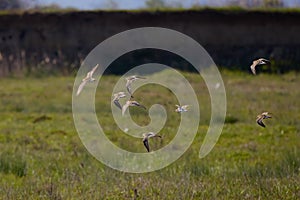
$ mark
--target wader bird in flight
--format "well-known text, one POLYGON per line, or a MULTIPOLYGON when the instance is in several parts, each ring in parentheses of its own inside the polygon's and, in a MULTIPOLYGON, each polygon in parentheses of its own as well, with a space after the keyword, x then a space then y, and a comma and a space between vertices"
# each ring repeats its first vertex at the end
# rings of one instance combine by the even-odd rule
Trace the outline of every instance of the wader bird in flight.
POLYGON ((114 98, 113 97, 113 102, 116 106, 122 110, 122 107, 119 102, 119 99, 122 98, 126 97, 125 92, 120 92, 113 94, 114 98))
POLYGON ((263 119, 273 118, 269 115, 271 113, 267 112, 264 112, 262 113, 259 115, 258 115, 256 120, 257 124, 258 124, 263 127, 266 127, 264 123, 263 124, 263 119))
POLYGON ((174 105, 177 107, 175 111, 176 112, 180 113, 185 112, 189 111, 188 110, 189 105, 184 105, 182 106, 178 105, 174 105))
POLYGON ((144 77, 142 77, 134 75, 132 76, 126 78, 127 83, 126 81, 126 86, 127 90, 131 96, 131 98, 135 98, 132 96, 131 84, 135 81, 139 79, 147 79, 144 77))
POLYGON ((148 139, 149 141, 149 138, 153 137, 157 137, 161 138, 161 136, 156 134, 152 132, 147 132, 149 133, 144 133, 143 136, 143 143, 149 153, 150 151, 149 144, 148 139))
POLYGON ((251 66, 250 67, 251 70, 254 75, 256 74, 256 66, 260 65, 269 64, 270 64, 270 61, 266 59, 262 58, 261 58, 257 60, 254 60, 251 66))
POLYGON ((84 79, 82 79, 82 81, 78 88, 76 95, 78 96, 81 92, 83 88, 88 82, 92 82, 96 80, 92 77, 97 68, 98 68, 99 64, 98 64, 90 71, 89 71, 84 79))
POLYGON ((145 109, 147 108, 136 101, 132 101, 130 100, 128 101, 123 105, 122 110, 122 115, 124 115, 126 111, 129 106, 138 106, 144 108, 145 109))

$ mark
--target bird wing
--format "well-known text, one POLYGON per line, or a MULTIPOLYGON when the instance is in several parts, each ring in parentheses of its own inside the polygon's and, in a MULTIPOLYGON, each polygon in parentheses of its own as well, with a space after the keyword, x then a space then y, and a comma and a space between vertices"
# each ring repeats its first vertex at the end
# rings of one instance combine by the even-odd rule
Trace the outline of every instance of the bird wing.
POLYGON ((145 138, 143 139, 143 143, 146 148, 149 153, 150 151, 148 140, 149 139, 145 138))
POLYGON ((122 106, 120 105, 119 100, 115 100, 113 101, 116 106, 122 110, 122 106))
POLYGON ((272 118, 271 115, 272 113, 267 112, 263 112, 261 115, 265 116, 265 118, 272 118))
POLYGON ((137 79, 146 79, 146 77, 136 76, 134 77, 137 79))
POLYGON ((98 67, 99 65, 98 63, 90 72, 91 74, 90 75, 92 76, 98 67))
POLYGON ((143 105, 137 102, 132 102, 132 104, 133 104, 140 107, 144 108, 146 111, 146 107, 143 105))
POLYGON ((120 100, 118 99, 122 98, 126 97, 126 94, 123 92, 120 92, 113 94, 114 98, 113 100, 120 100))
POLYGON ((131 80, 127 80, 126 85, 127 90, 130 95, 132 96, 131 85, 132 81, 131 80))
POLYGON ((270 60, 264 59, 265 58, 260 58, 259 60, 269 63, 270 63, 270 60))
POLYGON ((271 118, 273 117, 269 115, 266 115, 264 118, 266 119, 271 118))
POLYGON ((184 105, 183 104, 182 109, 186 109, 185 110, 190 106, 188 105, 184 105))
POLYGON ((250 67, 251 70, 254 75, 256 75, 256 69, 255 68, 257 64, 255 63, 257 62, 253 62, 253 63, 250 67))
POLYGON ((262 117, 258 117, 256 121, 257 123, 258 124, 263 127, 265 127, 265 125, 262 120, 264 119, 262 117))
POLYGON ((148 138, 154 137, 155 135, 156 134, 152 132, 148 132, 147 135, 148 138))
POLYGON ((77 91, 76 96, 78 96, 81 92, 83 88, 86 84, 88 81, 87 80, 83 80, 79 86, 77 91))
POLYGON ((123 105, 122 110, 122 115, 123 117, 125 113, 130 104, 130 102, 129 104, 127 100, 126 104, 123 105))
POLYGON ((135 79, 135 76, 131 76, 124 78, 127 80, 131 80, 135 79))
POLYGON ((152 138, 157 137, 162 138, 162 136, 155 134, 152 135, 148 137, 154 137, 152 138))
POLYGON ((119 98, 123 98, 127 96, 126 95, 125 92, 119 92, 118 95, 119 98))

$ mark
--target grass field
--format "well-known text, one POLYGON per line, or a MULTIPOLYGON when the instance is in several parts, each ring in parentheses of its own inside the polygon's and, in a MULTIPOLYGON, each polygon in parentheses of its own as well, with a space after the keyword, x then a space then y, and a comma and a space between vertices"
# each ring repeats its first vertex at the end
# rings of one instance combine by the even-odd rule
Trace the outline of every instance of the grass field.
MULTIPOLYGON (((222 74, 226 89, 227 101, 227 118, 222 134, 212 152, 202 159, 198 157, 199 149, 207 130, 210 117, 209 97, 204 83, 197 74, 183 73, 192 84, 199 98, 201 111, 201 120, 197 136, 192 145, 180 159, 162 170, 144 174, 132 174, 116 171, 105 166, 91 156, 84 147, 79 138, 75 129, 72 116, 72 93, 74 77, 18 78, 0 78, 0 199, 133 199, 135 188, 138 194, 138 199, 300 199, 300 89, 300 74, 290 73, 282 75, 269 75, 261 74, 257 76, 244 73, 224 71, 222 74), (267 128, 262 128, 255 123, 256 115, 263 111, 273 112, 273 118, 266 121, 267 128)), ((125 149, 137 152, 146 152, 141 141, 135 138, 129 143, 125 143, 129 137, 122 133, 116 126, 110 113, 111 89, 119 77, 115 76, 104 76, 96 96, 97 113, 100 122, 111 141, 125 149)), ((137 90, 137 98, 146 94, 162 102, 170 102, 165 105, 169 110, 174 111, 174 95, 162 95, 168 90, 158 86, 150 86, 137 90)), ((172 138, 170 133, 175 132, 177 124, 168 120, 167 127, 161 133, 165 136, 163 141, 151 145, 157 149, 167 144, 172 138)), ((149 122, 147 112, 136 108, 131 108, 133 119, 141 125, 149 122)), ((143 99, 145 105, 149 107, 152 103, 151 99, 143 99)))

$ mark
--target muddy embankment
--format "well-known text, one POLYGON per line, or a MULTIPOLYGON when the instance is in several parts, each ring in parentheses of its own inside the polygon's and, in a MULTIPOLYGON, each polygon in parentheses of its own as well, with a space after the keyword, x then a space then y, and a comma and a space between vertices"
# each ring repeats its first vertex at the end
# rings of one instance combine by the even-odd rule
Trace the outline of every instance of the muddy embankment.
MULTIPOLYGON (((217 65, 224 67, 247 70, 253 58, 263 57, 271 59, 273 64, 272 70, 276 72, 282 72, 290 70, 300 70, 300 12, 260 12, 203 10, 201 11, 161 12, 77 12, 55 13, 29 13, 0 15, 0 76, 5 76, 12 73, 21 74, 41 71, 48 73, 57 72, 67 74, 77 69, 84 58, 96 45, 113 35, 132 28, 153 26, 173 29, 181 32, 191 37, 200 43, 212 57, 217 65)), ((186 63, 182 63, 167 52, 149 50, 151 52, 143 51, 128 54, 114 63, 117 67, 112 70, 108 70, 108 73, 122 73, 132 66, 151 61, 159 61, 163 57, 166 61, 165 63, 179 68, 189 70, 190 66, 186 63)))

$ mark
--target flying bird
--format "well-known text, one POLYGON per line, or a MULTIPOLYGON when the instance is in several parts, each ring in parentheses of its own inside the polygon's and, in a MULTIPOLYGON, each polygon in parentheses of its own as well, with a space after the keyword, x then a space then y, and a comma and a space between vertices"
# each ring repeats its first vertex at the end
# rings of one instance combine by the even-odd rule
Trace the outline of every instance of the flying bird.
POLYGON ((126 97, 126 96, 125 92, 119 92, 112 95, 114 96, 113 100, 112 100, 115 105, 122 110, 122 107, 119 102, 119 99, 122 98, 126 97))
POLYGON ((263 127, 266 127, 264 123, 263 122, 264 119, 272 118, 269 114, 271 113, 268 112, 264 112, 262 113, 259 115, 258 115, 256 120, 257 124, 258 124, 263 127))
POLYGON ((89 71, 84 79, 82 79, 82 81, 78 88, 76 95, 77 96, 80 94, 83 88, 88 82, 92 82, 96 80, 92 77, 97 68, 98 68, 99 64, 98 64, 90 71, 89 71))
POLYGON ((255 59, 250 67, 251 70, 254 75, 256 74, 256 66, 260 65, 269 64, 270 64, 270 61, 266 59, 262 58, 256 60, 255 59))
POLYGON ((126 111, 129 106, 138 106, 144 108, 145 109, 147 108, 136 101, 132 101, 130 100, 128 101, 123 105, 122 110, 122 115, 124 115, 126 111))
POLYGON ((174 105, 178 108, 175 109, 175 112, 182 113, 183 112, 187 112, 188 110, 189 105, 185 105, 179 106, 181 105, 174 105))
POLYGON ((143 136, 143 140, 142 140, 144 145, 149 153, 150 151, 149 144, 148 139, 149 141, 149 138, 153 137, 157 137, 161 138, 161 136, 156 134, 152 132, 147 132, 149 133, 144 133, 143 136))
POLYGON ((130 76, 126 78, 126 82, 127 80, 126 85, 127 90, 131 96, 131 98, 135 98, 132 96, 132 93, 131 84, 135 81, 139 79, 147 79, 144 77, 142 77, 134 75, 132 76, 130 76))

